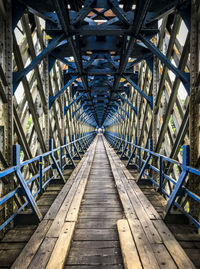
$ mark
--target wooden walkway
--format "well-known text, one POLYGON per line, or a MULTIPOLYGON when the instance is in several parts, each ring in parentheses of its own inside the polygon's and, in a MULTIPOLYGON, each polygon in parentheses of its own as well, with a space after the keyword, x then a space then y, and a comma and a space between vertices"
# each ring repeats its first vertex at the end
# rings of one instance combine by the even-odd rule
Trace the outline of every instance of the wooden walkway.
POLYGON ((65 264, 67 268, 79 268, 83 269, 88 268, 102 268, 103 264, 107 268, 113 269, 118 268, 123 268, 123 262, 121 257, 121 253, 116 224, 118 219, 123 217, 122 209, 114 182, 109 162, 103 143, 101 136, 97 143, 95 155, 87 185, 81 206, 78 220, 75 231, 71 248, 65 264))
POLYGON ((84 269, 103 268, 153 269, 161 268, 168 269, 178 268, 185 269, 196 268, 186 254, 162 220, 160 216, 139 188, 128 171, 110 146, 100 134, 92 144, 82 159, 57 197, 27 244, 14 263, 11 268, 22 269, 29 268, 45 268, 54 269, 65 268, 84 269))

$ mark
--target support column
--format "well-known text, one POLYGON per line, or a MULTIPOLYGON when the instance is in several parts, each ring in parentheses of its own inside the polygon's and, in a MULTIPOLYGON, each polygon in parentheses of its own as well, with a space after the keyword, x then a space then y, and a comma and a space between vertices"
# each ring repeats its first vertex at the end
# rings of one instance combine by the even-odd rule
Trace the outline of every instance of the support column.
MULTIPOLYGON (((190 54, 191 52, 190 61, 190 92, 189 115, 189 125, 190 147, 190 165, 194 167, 199 168, 199 164, 198 164, 200 156, 199 141, 199 116, 200 110, 199 105, 196 98, 200 89, 198 85, 196 85, 197 78, 200 70, 200 58, 199 54, 200 46, 200 22, 198 21, 199 15, 199 0, 192 0, 191 3, 192 8, 191 9, 191 23, 190 46, 190 54)), ((189 189, 199 195, 200 195, 200 184, 198 176, 191 175, 189 179, 189 189)), ((190 201, 190 213, 200 221, 200 205, 192 199, 190 201)))
MULTIPOLYGON (((157 56, 153 56, 153 72, 152 77, 153 81, 153 103, 152 120, 152 135, 153 147, 153 151, 156 151, 157 139, 157 133, 158 115, 158 111, 156 108, 156 100, 158 89, 158 61, 156 57, 157 56)), ((158 175, 154 170, 152 174, 152 175, 155 181, 156 179, 157 183, 159 181, 158 176, 158 175)), ((153 166, 157 167, 157 157, 153 156, 152 161, 153 166)))
MULTIPOLYGON (((5 35, 5 57, 4 61, 5 65, 5 75, 7 83, 7 86, 5 87, 7 100, 7 104, 5 106, 5 116, 6 120, 5 125, 5 154, 6 162, 8 166, 12 166, 13 164, 13 150, 12 152, 13 146, 13 96, 12 73, 13 69, 12 58, 13 45, 12 38, 12 2, 11 0, 7 0, 5 6, 6 12, 5 35)), ((14 188, 14 180, 13 176, 9 176, 8 181, 5 185, 5 192, 8 193, 8 192, 13 190, 14 188)), ((5 217, 10 216, 13 212, 13 199, 10 199, 8 203, 6 204, 5 217)))
MULTIPOLYGON (((43 77, 44 89, 46 104, 44 108, 45 125, 44 127, 45 131, 44 129, 45 135, 44 133, 45 139, 45 143, 47 150, 49 146, 49 138, 50 140, 49 131, 49 80, 48 63, 48 55, 43 61, 43 77)), ((45 47, 46 46, 48 45, 48 40, 44 40, 45 47)))
POLYGON ((153 145, 153 149, 155 152, 157 141, 157 124, 158 118, 157 109, 155 109, 156 103, 157 92, 158 84, 158 62, 156 56, 154 56, 153 61, 153 72, 152 76, 153 82, 153 105, 152 122, 152 133, 153 145))

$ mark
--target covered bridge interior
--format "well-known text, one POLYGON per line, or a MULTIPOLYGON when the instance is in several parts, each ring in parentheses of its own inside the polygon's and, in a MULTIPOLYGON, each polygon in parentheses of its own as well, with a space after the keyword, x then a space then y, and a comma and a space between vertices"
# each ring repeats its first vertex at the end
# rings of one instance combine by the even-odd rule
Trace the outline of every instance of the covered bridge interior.
POLYGON ((200 0, 195 0, 0 0, 0 223, 0 269, 6 268, 93 269, 104 268, 115 269, 200 268, 200 53, 200 0))

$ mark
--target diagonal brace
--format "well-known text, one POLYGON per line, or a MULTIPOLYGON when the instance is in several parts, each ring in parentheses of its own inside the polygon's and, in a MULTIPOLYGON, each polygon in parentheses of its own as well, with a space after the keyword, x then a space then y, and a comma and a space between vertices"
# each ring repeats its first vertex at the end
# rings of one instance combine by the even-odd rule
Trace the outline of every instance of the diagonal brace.
POLYGON ((20 145, 14 145, 13 148, 13 162, 17 167, 16 174, 17 178, 25 196, 33 211, 36 215, 39 222, 40 221, 42 220, 42 215, 38 207, 30 190, 28 187, 23 175, 22 174, 20 168, 20 145))

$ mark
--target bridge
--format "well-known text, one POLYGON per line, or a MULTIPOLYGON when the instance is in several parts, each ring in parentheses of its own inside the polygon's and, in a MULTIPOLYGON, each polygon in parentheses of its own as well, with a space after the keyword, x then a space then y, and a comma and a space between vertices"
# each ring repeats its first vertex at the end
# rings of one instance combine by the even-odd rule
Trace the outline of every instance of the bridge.
POLYGON ((200 22, 200 4, 199 0, 56 0, 0 0, 0 211, 0 268, 24 269, 28 268, 115 269, 200 268, 200 124, 200 40, 199 36, 200 22))

